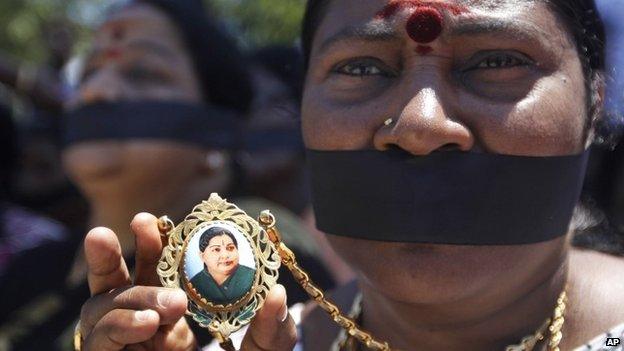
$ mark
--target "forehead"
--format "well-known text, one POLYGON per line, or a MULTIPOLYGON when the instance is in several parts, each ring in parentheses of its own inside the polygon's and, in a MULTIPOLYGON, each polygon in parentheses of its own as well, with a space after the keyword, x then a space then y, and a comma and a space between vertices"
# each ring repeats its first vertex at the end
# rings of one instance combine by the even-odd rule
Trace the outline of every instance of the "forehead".
MULTIPOLYGON (((378 15, 386 8, 393 3, 408 3, 413 5, 403 7, 404 12, 420 5, 427 6, 434 6, 440 9, 447 18, 447 27, 452 27, 463 22, 478 20, 505 21, 509 23, 514 23, 516 28, 523 25, 533 30, 537 30, 549 35, 556 34, 552 31, 563 33, 555 15, 545 1, 541 0, 408 0, 404 1, 394 0, 331 0, 327 9, 316 33, 315 42, 319 37, 325 38, 349 26, 364 25, 379 19, 378 15), (462 8, 461 14, 453 13, 449 8, 462 8)), ((381 19, 387 22, 393 21, 394 17, 381 19)))
POLYGON ((227 235, 224 234, 219 236, 214 237, 209 241, 209 245, 222 245, 226 244, 233 243, 233 240, 227 235))
POLYGON ((540 4, 544 4, 544 2, 539 0, 403 0, 331 0, 328 8, 328 12, 337 11, 341 12, 349 8, 348 13, 343 13, 343 15, 356 14, 375 13, 389 5, 399 3, 410 3, 416 6, 433 6, 442 5, 440 8, 447 6, 454 7, 460 7, 471 13, 490 13, 493 11, 501 15, 506 13, 511 14, 530 9, 540 4))
POLYGON ((179 44, 181 41, 181 34, 173 21, 161 10, 153 6, 146 4, 132 4, 123 7, 112 12, 101 26, 97 32, 96 39, 107 39, 112 36, 122 37, 127 40, 146 37, 156 38, 164 44, 179 44))

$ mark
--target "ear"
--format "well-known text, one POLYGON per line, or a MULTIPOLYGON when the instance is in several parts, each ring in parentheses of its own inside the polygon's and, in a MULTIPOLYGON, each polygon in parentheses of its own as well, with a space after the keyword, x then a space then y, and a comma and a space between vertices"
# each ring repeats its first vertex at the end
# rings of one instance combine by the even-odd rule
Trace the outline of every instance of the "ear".
POLYGON ((200 171, 206 175, 210 175, 221 172, 226 166, 228 161, 228 156, 225 151, 215 150, 208 150, 205 154, 203 159, 200 165, 200 171))

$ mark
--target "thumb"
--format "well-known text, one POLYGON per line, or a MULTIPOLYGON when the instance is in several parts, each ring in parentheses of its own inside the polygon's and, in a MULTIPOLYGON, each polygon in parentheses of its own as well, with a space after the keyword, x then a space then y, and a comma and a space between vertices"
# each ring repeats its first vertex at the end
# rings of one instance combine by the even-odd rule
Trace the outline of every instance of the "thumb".
POLYGON ((292 351, 297 341, 297 333, 294 321, 288 312, 286 291, 283 286, 278 284, 273 287, 268 294, 263 307, 259 310, 256 316, 252 322, 241 346, 241 351, 257 351, 261 350, 266 351, 292 351))

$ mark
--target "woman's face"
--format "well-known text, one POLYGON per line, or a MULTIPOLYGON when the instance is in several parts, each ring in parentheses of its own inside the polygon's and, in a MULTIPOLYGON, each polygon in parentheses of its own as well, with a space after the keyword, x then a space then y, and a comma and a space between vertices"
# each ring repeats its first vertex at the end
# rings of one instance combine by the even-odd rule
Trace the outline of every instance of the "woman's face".
MULTIPOLYGON (((191 57, 185 45, 180 31, 164 12, 147 4, 131 4, 114 12, 96 32, 91 53, 86 60, 84 72, 77 97, 70 108, 102 102, 111 103, 133 101, 155 101, 202 103, 202 94, 191 57)), ((174 195, 183 191, 203 167, 206 159, 206 151, 199 147, 169 141, 151 140, 130 140, 125 142, 102 141, 87 142, 74 145, 64 151, 64 164, 72 179, 77 182, 92 202, 102 199, 130 197, 131 201, 137 200, 144 204, 146 196, 153 197, 155 186, 165 192, 150 199, 150 203, 160 202, 157 207, 171 201, 170 193, 174 195)))
POLYGON ((150 100, 201 102, 201 90, 191 59, 180 32, 173 21, 163 12, 157 8, 146 4, 130 4, 112 13, 95 34, 91 51, 86 60, 75 106, 99 102, 150 100))
MULTIPOLYGON (((575 46, 561 21, 542 1, 490 0, 468 1, 453 0, 431 1, 444 15, 443 31, 437 39, 425 45, 414 42, 406 31, 406 22, 416 8, 408 6, 392 15, 386 0, 333 0, 330 4, 314 38, 302 105, 303 131, 307 148, 322 150, 344 150, 400 148, 415 155, 422 155, 451 149, 502 154, 546 156, 577 154, 585 148, 588 116, 582 68, 575 46), (395 121, 389 127, 383 124, 389 117, 395 121), (457 13, 444 8, 458 8, 457 13)), ((544 268, 561 258, 565 238, 534 245, 492 247, 383 243, 352 239, 329 235, 330 240, 338 252, 358 271, 366 284, 395 300, 415 303, 446 302, 480 294, 497 284, 502 291, 523 289, 543 278, 544 268)))
POLYGON ((202 259, 208 268, 209 273, 216 275, 223 275, 227 276, 231 275, 238 266, 239 262, 239 255, 238 250, 232 239, 227 235, 223 235, 214 237, 210 240, 207 248, 201 254, 202 259))

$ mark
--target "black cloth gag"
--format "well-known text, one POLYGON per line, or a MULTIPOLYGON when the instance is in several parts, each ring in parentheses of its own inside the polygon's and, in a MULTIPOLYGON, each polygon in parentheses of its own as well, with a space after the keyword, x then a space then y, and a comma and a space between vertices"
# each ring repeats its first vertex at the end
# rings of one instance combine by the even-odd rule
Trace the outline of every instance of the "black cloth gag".
POLYGON ((566 234, 582 188, 588 154, 553 157, 532 157, 466 152, 436 152, 426 156, 416 157, 402 151, 321 151, 307 150, 312 189, 312 199, 318 229, 329 234, 362 239, 393 242, 474 245, 512 245, 536 243, 550 240, 566 234))

